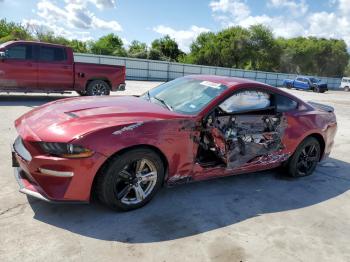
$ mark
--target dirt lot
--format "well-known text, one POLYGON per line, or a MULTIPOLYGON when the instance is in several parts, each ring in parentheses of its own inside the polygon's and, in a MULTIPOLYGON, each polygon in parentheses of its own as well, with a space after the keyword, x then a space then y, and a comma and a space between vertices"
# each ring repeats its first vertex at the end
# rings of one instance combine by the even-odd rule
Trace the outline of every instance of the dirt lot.
MULTIPOLYGON (((150 204, 141 209, 127 213, 113 212, 97 204, 87 205, 52 205, 30 198, 18 193, 18 186, 13 176, 10 158, 10 146, 17 133, 12 125, 16 118, 36 106, 66 96, 28 95, 0 95, 0 188, 0 261, 182 261, 338 261, 350 261, 350 93, 332 91, 322 94, 293 90, 291 92, 304 99, 328 104, 335 107, 339 125, 335 148, 330 159, 318 166, 316 173, 312 176, 300 179, 287 179, 276 171, 249 174, 180 186, 162 190, 150 204)), ((149 82, 135 82, 129 81, 126 94, 139 94, 158 83, 149 82)))

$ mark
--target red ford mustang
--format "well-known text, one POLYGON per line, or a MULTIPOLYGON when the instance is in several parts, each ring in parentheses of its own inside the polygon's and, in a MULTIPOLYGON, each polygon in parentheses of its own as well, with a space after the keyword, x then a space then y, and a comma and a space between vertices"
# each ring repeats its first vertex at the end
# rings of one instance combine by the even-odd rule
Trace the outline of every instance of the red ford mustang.
POLYGON ((135 209, 146 204, 163 184, 170 185, 274 168, 283 165, 288 174, 295 177, 310 175, 314 170, 318 162, 330 153, 337 127, 336 118, 331 107, 313 103, 307 103, 279 89, 260 83, 244 79, 213 76, 196 75, 184 77, 161 85, 139 97, 131 96, 70 98, 52 102, 36 108, 16 120, 15 124, 19 134, 13 146, 13 164, 21 192, 48 201, 72 201, 88 202, 93 194, 108 206, 125 210, 135 209))

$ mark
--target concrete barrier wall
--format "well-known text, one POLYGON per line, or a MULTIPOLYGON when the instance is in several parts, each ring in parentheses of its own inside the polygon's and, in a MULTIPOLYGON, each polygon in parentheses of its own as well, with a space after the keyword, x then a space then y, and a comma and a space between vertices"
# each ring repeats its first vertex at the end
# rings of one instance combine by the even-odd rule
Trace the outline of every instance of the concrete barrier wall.
MULTIPOLYGON (((76 62, 80 62, 115 65, 122 65, 126 66, 126 78, 129 80, 134 80, 167 81, 186 75, 195 74, 207 74, 227 76, 246 78, 266 83, 273 86, 282 86, 283 80, 288 78, 293 79, 297 76, 294 74, 290 74, 247 70, 199 65, 186 64, 171 62, 140 59, 121 57, 86 54, 75 53, 74 56, 76 62)), ((337 78, 317 77, 327 83, 330 89, 338 89, 340 85, 341 79, 337 78)))

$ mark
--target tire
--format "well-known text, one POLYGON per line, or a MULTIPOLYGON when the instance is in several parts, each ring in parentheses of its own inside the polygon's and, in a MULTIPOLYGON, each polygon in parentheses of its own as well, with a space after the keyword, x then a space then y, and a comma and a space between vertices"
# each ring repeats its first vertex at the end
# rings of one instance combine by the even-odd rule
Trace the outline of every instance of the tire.
POLYGON ((344 91, 347 92, 349 92, 350 90, 350 89, 347 85, 345 88, 344 86, 344 91))
POLYGON ((81 96, 86 96, 86 92, 84 91, 75 91, 81 96))
POLYGON ((101 80, 92 80, 88 85, 86 89, 86 95, 91 96, 98 96, 109 95, 110 93, 110 87, 105 81, 101 80))
POLYGON ((160 156, 150 149, 141 148, 139 149, 134 149, 126 152, 111 159, 106 166, 102 169, 100 174, 98 174, 96 187, 98 199, 104 204, 113 209, 118 209, 126 211, 133 210, 141 207, 148 203, 152 199, 163 183, 164 175, 164 166, 160 156), (141 172, 136 172, 137 169, 143 171, 143 175, 141 172))
POLYGON ((287 86, 288 89, 291 89, 292 88, 292 84, 290 83, 288 83, 287 86))
POLYGON ((300 144, 294 153, 291 157, 287 164, 287 170, 289 175, 293 177, 301 177, 311 175, 314 171, 320 159, 321 155, 321 149, 320 144, 316 138, 312 137, 308 137, 300 144))

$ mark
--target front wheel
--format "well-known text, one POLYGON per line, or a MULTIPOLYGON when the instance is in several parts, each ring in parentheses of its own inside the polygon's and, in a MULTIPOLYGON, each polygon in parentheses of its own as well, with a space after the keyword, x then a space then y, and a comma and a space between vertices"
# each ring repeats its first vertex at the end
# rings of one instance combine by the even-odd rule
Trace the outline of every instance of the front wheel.
POLYGON ((318 86, 314 86, 313 89, 314 92, 319 93, 320 91, 319 87, 318 86))
POLYGON ((142 207, 149 202, 161 186, 164 178, 164 166, 162 161, 158 154, 151 150, 142 148, 132 150, 115 157, 109 161, 109 163, 103 170, 97 179, 97 194, 100 201, 106 205, 114 209, 119 209, 127 211, 142 207))
POLYGON ((350 89, 347 85, 344 89, 345 92, 349 92, 350 90, 350 89))
POLYGON ((308 137, 300 144, 292 156, 287 165, 287 169, 290 176, 295 177, 301 177, 311 175, 314 171, 320 159, 321 153, 321 149, 320 144, 316 138, 312 137, 308 137))
POLYGON ((86 95, 91 96, 98 96, 109 95, 110 93, 110 87, 105 81, 101 80, 94 80, 89 83, 86 89, 86 95))

